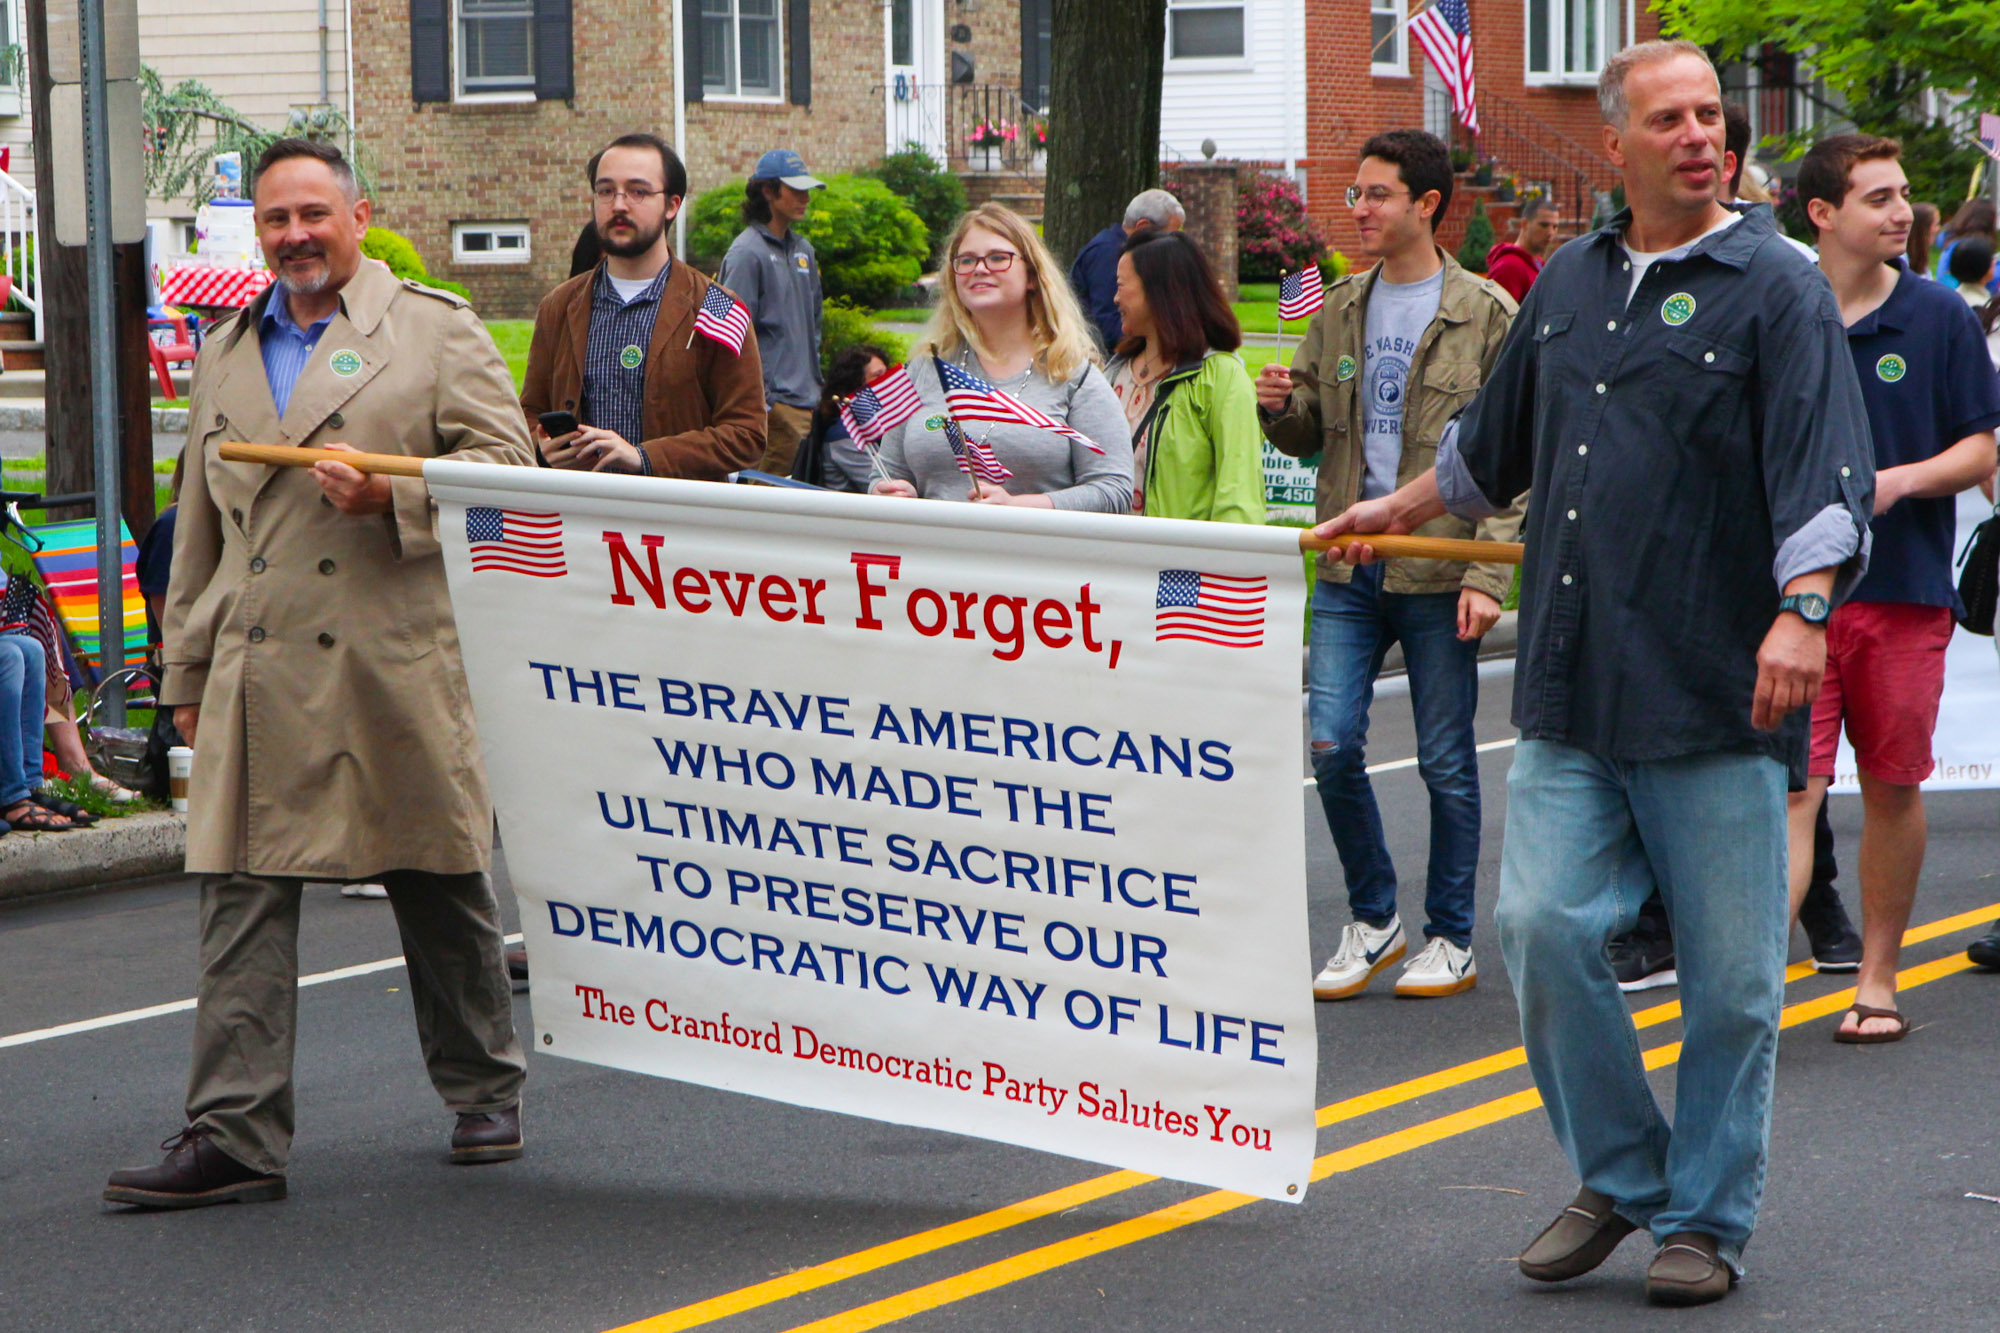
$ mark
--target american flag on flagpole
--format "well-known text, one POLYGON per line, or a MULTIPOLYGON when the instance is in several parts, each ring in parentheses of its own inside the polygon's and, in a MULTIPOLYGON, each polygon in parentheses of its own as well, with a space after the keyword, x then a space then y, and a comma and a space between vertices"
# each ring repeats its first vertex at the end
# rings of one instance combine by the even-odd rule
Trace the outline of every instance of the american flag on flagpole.
POLYGON ((1260 648, 1264 630, 1267 580, 1264 576, 1250 577, 1224 576, 1195 570, 1175 569, 1160 571, 1156 604, 1156 641, 1189 640, 1230 648, 1260 648))
POLYGON ((982 441, 971 441, 955 419, 947 418, 944 430, 960 470, 970 476, 996 484, 1003 484, 1014 476, 998 459, 989 446, 982 441))
POLYGON ((889 432, 905 422, 921 408, 921 397, 906 366, 899 365, 866 385, 840 408, 840 416, 856 448, 879 441, 889 432))
POLYGON ((542 578, 560 577, 566 575, 561 516, 556 513, 518 511, 487 506, 471 506, 466 509, 466 530, 472 570, 506 572, 542 578))
POLYGON ((747 310, 724 288, 711 284, 699 308, 694 323, 694 330, 730 348, 732 353, 740 355, 744 343, 750 332, 751 326, 747 310))
POLYGON ((1317 264, 1311 264, 1297 273, 1281 275, 1278 308, 1280 321, 1289 321, 1308 317, 1323 308, 1324 294, 1323 280, 1317 264))
POLYGON ((1479 133, 1476 105, 1472 35, 1467 0, 1437 0, 1409 22, 1408 30, 1436 69, 1451 94, 1454 113, 1475 136, 1479 133))
POLYGON ((1063 437, 1082 444, 1097 454, 1105 451, 1088 437, 988 383, 979 377, 947 362, 934 354, 934 360, 949 412, 959 420, 1019 424, 1051 431, 1063 437))

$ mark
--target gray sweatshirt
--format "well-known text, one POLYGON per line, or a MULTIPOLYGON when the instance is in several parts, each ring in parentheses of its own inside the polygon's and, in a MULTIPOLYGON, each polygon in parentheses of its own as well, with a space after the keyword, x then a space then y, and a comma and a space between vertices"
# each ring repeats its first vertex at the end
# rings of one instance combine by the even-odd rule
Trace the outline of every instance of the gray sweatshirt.
POLYGON ((739 234, 726 253, 716 280, 743 302, 751 315, 764 374, 767 404, 779 403, 810 410, 819 403, 821 384, 819 366, 822 320, 822 286, 815 253, 810 243, 793 228, 782 240, 760 224, 752 223, 739 234))
MULTIPOLYGON (((1127 514, 1130 510, 1133 466, 1129 427, 1113 390, 1097 366, 1088 364, 1063 384, 1051 384, 1037 368, 1030 371, 1024 385, 1016 375, 1000 386, 1013 396, 1092 439, 1103 449, 1102 455, 1048 430, 1013 423, 961 422, 970 440, 983 440, 1014 476, 1004 487, 1014 494, 1048 494, 1055 508, 1127 514)), ((912 357, 911 374, 924 403, 917 413, 883 438, 881 462, 891 476, 912 482, 923 498, 967 500, 971 481, 959 469, 943 429, 946 411, 942 389, 929 354, 912 357)), ((992 383, 992 375, 967 351, 962 366, 992 383)))

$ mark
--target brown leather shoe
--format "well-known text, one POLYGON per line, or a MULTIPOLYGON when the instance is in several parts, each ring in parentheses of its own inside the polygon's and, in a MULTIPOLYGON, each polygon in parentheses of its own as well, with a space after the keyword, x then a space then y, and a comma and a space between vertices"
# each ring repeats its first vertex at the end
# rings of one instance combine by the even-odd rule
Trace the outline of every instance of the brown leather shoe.
POLYGON ((224 1203, 284 1200, 288 1189, 283 1175, 261 1173, 229 1156, 212 1142, 213 1128, 204 1124, 193 1124, 161 1144, 168 1156, 158 1166, 120 1170, 111 1174, 102 1196, 106 1201, 158 1209, 186 1209, 224 1203))
POLYGON ((524 1148, 518 1105, 498 1112, 488 1113, 459 1113, 451 1140, 450 1161, 454 1164, 481 1164, 513 1160, 523 1156, 524 1148))
POLYGON ((1566 1281, 1588 1272, 1600 1265, 1626 1236, 1637 1229, 1634 1224, 1614 1211, 1611 1199, 1585 1186, 1552 1224, 1541 1233, 1517 1259, 1521 1272, 1531 1279, 1544 1282, 1566 1281))
POLYGON ((1726 1296, 1737 1281, 1735 1269, 1720 1258, 1717 1239, 1703 1233, 1689 1231, 1670 1234, 1648 1269, 1646 1288, 1648 1299, 1657 1305, 1688 1306, 1717 1301, 1726 1296))

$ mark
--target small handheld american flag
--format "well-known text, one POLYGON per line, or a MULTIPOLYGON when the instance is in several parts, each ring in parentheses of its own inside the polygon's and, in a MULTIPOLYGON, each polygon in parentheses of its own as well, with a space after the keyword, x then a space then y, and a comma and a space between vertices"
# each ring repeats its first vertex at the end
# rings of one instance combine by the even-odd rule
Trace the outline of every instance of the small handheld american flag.
POLYGON ((880 441, 887 433, 910 419, 921 407, 921 397, 906 367, 899 365, 866 385, 840 408, 841 418, 857 448, 880 441))
POLYGON ((1324 303, 1323 281, 1317 264, 1311 264, 1297 273, 1281 275, 1278 311, 1280 320, 1289 321, 1308 317, 1320 310, 1324 303))
POLYGON ((740 354, 751 327, 748 311, 721 286, 711 285, 699 308, 694 323, 694 330, 728 347, 735 354, 740 354))
POLYGON ((1011 470, 1002 465, 989 446, 982 441, 972 441, 965 435, 957 420, 947 418, 944 429, 959 469, 969 476, 1001 485, 1013 477, 1011 470))
POLYGON ((951 416, 962 420, 1024 425, 1050 431, 1083 445, 1099 455, 1105 451, 1088 437, 988 383, 979 377, 947 362, 934 354, 934 361, 951 416))

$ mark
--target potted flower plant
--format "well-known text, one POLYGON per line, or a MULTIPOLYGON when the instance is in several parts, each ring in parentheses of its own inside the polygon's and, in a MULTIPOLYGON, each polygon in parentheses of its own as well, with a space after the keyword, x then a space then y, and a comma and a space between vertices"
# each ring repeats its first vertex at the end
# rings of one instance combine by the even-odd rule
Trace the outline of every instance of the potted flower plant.
POLYGON ((996 171, 1001 169, 1003 148, 1018 138, 1018 128, 1012 123, 998 118, 978 123, 967 136, 967 142, 972 151, 972 170, 996 171))
POLYGON ((1032 131, 1033 165, 1036 171, 1046 171, 1046 158, 1050 139, 1049 126, 1046 120, 1036 121, 1032 131))

